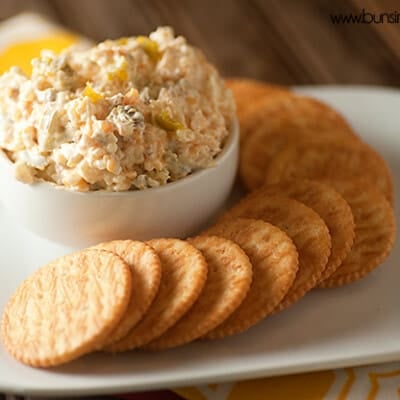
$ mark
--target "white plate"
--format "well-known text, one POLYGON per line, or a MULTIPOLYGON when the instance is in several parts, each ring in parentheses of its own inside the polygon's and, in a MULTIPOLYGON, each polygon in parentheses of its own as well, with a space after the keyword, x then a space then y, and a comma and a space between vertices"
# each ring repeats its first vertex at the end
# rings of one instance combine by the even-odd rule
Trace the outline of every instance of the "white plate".
MULTIPOLYGON (((13 360, 0 345, 0 391, 40 395, 99 394, 150 389, 291 373, 361 364, 400 360, 400 291, 398 286, 400 281, 400 249, 398 241, 389 260, 384 265, 362 281, 340 289, 316 290, 288 310, 266 320, 244 334, 220 341, 196 343, 173 350, 154 354, 138 352, 114 356, 99 354, 89 356, 55 369, 43 370, 26 367, 13 360)), ((365 87, 314 87, 300 89, 305 93, 319 97, 337 107, 350 121, 363 137, 381 153, 389 163, 395 175, 397 189, 400 181, 400 91, 365 87)), ((8 298, 24 277, 41 265, 70 250, 56 245, 33 236, 12 222, 0 208, 0 313, 8 298)))

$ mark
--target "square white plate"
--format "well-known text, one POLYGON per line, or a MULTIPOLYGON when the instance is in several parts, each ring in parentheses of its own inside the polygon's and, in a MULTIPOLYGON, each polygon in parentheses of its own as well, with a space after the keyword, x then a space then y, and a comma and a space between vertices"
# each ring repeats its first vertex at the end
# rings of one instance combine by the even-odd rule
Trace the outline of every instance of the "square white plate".
MULTIPOLYGON (((241 335, 220 341, 196 343, 156 354, 137 352, 114 356, 98 354, 88 356, 61 367, 47 370, 29 368, 13 360, 0 344, 0 391, 37 395, 48 395, 99 394, 150 389, 282 374, 396 360, 400 359, 400 267, 400 247, 398 241, 393 253, 383 266, 361 281, 343 288, 327 290, 315 290, 289 309, 270 318, 241 335)), ((319 97, 339 109, 350 121, 363 138, 378 150, 388 162, 395 176, 396 188, 400 187, 400 91, 367 87, 336 87, 298 88, 301 92, 319 97)), ((15 289, 22 280, 39 266, 71 250, 38 238, 15 225, 0 207, 0 312, 15 289)), ((0 192, 7 189, 0 184, 0 192)), ((397 221, 400 216, 397 208, 397 221)))

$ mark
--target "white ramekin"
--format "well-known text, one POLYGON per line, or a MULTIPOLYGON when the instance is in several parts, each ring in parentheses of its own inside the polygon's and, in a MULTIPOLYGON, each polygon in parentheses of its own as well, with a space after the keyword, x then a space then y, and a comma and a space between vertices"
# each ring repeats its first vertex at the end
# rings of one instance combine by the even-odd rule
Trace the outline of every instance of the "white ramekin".
POLYGON ((140 191, 112 192, 99 191, 93 192, 74 192, 47 182, 41 182, 33 184, 25 184, 15 180, 12 163, 0 150, 0 199, 7 211, 20 223, 32 232, 49 240, 75 247, 89 246, 102 241, 128 238, 142 240, 158 237, 184 237, 194 234, 221 209, 231 190, 235 177, 238 163, 239 129, 236 120, 230 135, 221 153, 216 160, 215 166, 196 172, 182 180, 159 187, 140 191))

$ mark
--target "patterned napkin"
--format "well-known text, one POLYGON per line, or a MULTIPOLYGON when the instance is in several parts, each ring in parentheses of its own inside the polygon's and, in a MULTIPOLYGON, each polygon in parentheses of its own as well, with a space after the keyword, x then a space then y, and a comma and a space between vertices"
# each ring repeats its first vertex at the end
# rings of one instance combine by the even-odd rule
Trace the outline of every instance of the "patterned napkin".
MULTIPOLYGON (((189 400, 240 400, 244 399, 259 400, 263 399, 282 400, 332 400, 361 399, 375 400, 398 399, 400 395, 400 362, 394 363, 303 374, 226 383, 175 389, 171 391, 160 391, 137 394, 116 395, 112 398, 131 400, 150 399, 173 400, 182 397, 189 400)), ((30 73, 30 60, 39 54, 41 49, 47 48, 57 52, 73 44, 87 45, 89 41, 58 26, 35 14, 22 14, 3 22, 0 26, 0 74, 13 65, 19 65, 25 72, 30 73)))

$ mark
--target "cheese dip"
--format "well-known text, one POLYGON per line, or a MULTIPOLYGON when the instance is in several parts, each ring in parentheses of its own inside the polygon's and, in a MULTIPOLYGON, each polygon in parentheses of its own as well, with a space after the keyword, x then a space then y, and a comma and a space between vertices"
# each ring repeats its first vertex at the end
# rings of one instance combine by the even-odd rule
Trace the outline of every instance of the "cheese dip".
POLYGON ((143 36, 106 41, 88 50, 80 51, 72 48, 59 55, 46 51, 32 61, 33 71, 30 77, 15 67, 0 77, 0 147, 14 164, 17 179, 28 184, 40 181, 47 181, 74 191, 124 191, 150 188, 176 181, 198 170, 211 167, 224 145, 234 117, 235 109, 233 98, 215 69, 198 49, 189 45, 183 36, 175 37, 171 27, 161 27, 147 37, 143 36))

